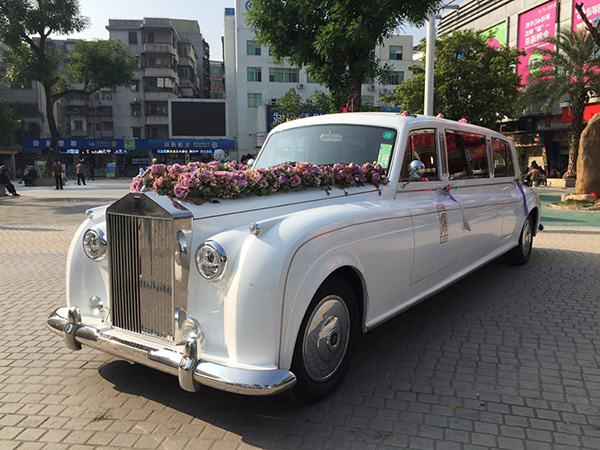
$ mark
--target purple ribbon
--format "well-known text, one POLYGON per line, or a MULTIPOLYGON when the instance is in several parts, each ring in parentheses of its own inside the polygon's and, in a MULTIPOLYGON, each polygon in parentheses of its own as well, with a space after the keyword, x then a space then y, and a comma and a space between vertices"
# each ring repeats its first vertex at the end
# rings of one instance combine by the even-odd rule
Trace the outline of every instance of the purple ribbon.
POLYGON ((466 216, 466 214, 461 204, 455 199, 451 193, 452 186, 448 185, 444 188, 444 195, 448 196, 449 198, 457 204, 460 210, 463 222, 464 228, 469 231, 471 231, 470 225, 466 216))
POLYGON ((529 212, 526 200, 526 195, 524 191, 522 183, 519 181, 518 180, 517 184, 520 191, 523 197, 524 203, 524 207, 525 217, 527 217, 529 212))

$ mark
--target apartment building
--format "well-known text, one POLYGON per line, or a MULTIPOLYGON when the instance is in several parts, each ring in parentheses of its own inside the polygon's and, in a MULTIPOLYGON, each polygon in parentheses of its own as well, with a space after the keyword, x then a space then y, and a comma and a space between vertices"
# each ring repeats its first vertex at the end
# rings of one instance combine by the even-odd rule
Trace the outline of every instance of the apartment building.
MULTIPOLYGON (((277 101, 292 87, 305 101, 317 91, 324 92, 328 90, 311 79, 303 68, 292 67, 287 63, 274 61, 267 48, 259 46, 254 40, 255 35, 245 22, 245 15, 252 2, 237 0, 235 8, 226 8, 224 19, 225 28, 224 35, 225 89, 229 106, 229 126, 236 140, 239 154, 252 153, 257 152, 270 128, 276 109, 277 101)), ((390 76, 381 83, 370 79, 363 85, 361 93, 363 105, 380 106, 380 97, 393 93, 397 85, 411 76, 408 68, 412 63, 413 36, 394 36, 385 40, 383 44, 374 49, 377 57, 394 68, 390 76)))

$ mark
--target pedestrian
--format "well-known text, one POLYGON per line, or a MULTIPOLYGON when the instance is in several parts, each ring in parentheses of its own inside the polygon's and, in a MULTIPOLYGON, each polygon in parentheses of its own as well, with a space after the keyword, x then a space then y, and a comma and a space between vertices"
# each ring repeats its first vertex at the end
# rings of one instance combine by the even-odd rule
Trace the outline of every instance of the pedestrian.
POLYGON ((527 177, 531 180, 531 184, 534 188, 538 186, 541 173, 540 169, 536 162, 534 161, 528 173, 527 172, 527 177))
POLYGON ((83 163, 79 162, 76 167, 77 184, 80 185, 83 183, 83 185, 86 185, 85 180, 85 167, 83 163))
POLYGON ((95 167, 93 162, 90 163, 89 171, 90 175, 90 179, 93 181, 95 181, 95 167))
POLYGON ((7 190, 14 196, 20 196, 16 191, 16 189, 12 183, 10 181, 10 174, 8 170, 5 165, 1 165, 0 168, 0 184, 1 184, 5 185, 7 190))
POLYGON ((62 191, 63 187, 63 171, 62 166, 58 160, 55 160, 55 161, 52 166, 52 170, 55 180, 56 187, 55 188, 56 190, 61 189, 62 191))

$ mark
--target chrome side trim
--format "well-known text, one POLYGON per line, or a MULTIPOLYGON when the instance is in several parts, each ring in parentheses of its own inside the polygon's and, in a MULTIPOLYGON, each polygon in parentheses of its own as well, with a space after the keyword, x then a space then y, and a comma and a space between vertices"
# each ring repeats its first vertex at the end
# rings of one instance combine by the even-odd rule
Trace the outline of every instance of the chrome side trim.
MULTIPOLYGON (((124 359, 142 364, 147 366, 179 377, 182 364, 187 367, 187 357, 192 358, 200 353, 199 342, 195 352, 191 347, 180 351, 175 347, 167 348, 158 343, 148 341, 144 344, 128 341, 102 332, 92 326, 86 325, 79 322, 76 327, 70 328, 69 316, 80 317, 78 308, 71 308, 72 313, 65 306, 56 310, 47 318, 47 325, 53 332, 64 337, 67 329, 75 344, 89 346, 124 359)), ((288 370, 284 369, 255 370, 236 368, 198 359, 193 371, 182 369, 193 375, 194 382, 214 388, 238 394, 263 396, 279 394, 292 387, 296 382, 296 376, 288 370)), ((190 379, 183 375, 185 385, 180 386, 184 389, 189 386, 190 379)))

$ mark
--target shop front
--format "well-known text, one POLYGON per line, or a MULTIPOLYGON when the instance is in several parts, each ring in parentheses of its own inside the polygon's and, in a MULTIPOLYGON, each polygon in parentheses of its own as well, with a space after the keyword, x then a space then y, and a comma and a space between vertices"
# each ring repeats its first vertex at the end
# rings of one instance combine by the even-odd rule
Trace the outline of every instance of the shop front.
MULTIPOLYGON (((134 139, 60 139, 59 144, 58 160, 66 166, 66 173, 68 177, 74 177, 75 167, 81 162, 86 165, 88 177, 93 173, 94 177, 119 178, 124 178, 132 177, 139 173, 139 168, 146 168, 155 158, 158 162, 168 164, 212 160, 215 149, 221 149, 228 153, 235 150, 235 140, 230 140, 134 139)), ((50 144, 50 139, 25 139, 23 145, 23 151, 36 152, 39 160, 45 160, 50 144)))

